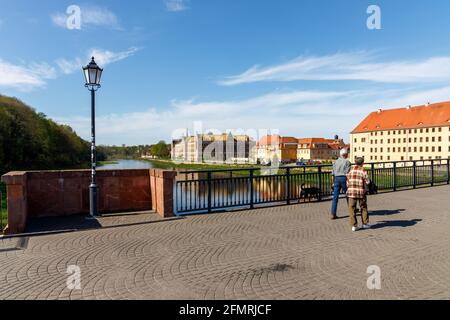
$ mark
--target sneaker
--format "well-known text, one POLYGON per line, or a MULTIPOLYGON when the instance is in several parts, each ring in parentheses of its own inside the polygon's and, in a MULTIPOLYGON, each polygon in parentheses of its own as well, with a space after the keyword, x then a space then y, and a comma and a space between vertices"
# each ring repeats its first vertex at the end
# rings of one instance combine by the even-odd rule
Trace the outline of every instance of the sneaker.
POLYGON ((359 230, 359 228, 357 227, 352 227, 352 232, 355 232, 359 230))
POLYGON ((371 228, 372 226, 369 224, 365 224, 361 227, 364 229, 366 229, 366 230, 371 228))
POLYGON ((337 216, 331 216, 331 220, 336 220, 337 218, 337 216))

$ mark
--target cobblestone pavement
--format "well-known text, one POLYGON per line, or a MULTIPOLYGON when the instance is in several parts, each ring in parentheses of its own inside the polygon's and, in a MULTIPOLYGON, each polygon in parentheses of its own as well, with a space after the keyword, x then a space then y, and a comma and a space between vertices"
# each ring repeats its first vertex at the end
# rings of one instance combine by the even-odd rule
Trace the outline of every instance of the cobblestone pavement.
POLYGON ((27 239, 4 239, 0 246, 0 298, 5 299, 274 299, 420 299, 425 298, 450 299, 450 186, 431 188, 379 195, 369 198, 372 223, 377 224, 374 229, 352 233, 348 222, 345 205, 341 201, 340 214, 343 218, 332 222, 328 216, 330 203, 307 204, 210 215, 192 216, 179 220, 35 237, 27 239), (81 290, 71 291, 66 287, 68 265, 78 265, 81 269, 81 290), (367 267, 374 264, 381 268, 381 290, 367 290, 367 267))

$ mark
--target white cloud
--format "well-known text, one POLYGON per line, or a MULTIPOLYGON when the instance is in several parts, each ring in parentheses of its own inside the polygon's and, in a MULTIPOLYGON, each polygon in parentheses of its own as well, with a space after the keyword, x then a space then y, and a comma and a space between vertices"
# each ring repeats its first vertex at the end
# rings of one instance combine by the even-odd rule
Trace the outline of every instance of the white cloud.
POLYGON ((433 57, 421 60, 403 60, 384 62, 376 62, 374 56, 366 52, 360 52, 356 53, 338 53, 333 55, 321 56, 300 57, 282 64, 266 67, 254 66, 241 74, 228 77, 218 83, 229 86, 242 84, 267 81, 296 81, 300 80, 319 81, 362 80, 383 83, 426 83, 446 81, 450 80, 450 57, 433 57))
POLYGON ((47 79, 51 79, 55 78, 57 73, 55 69, 46 63, 33 63, 26 65, 14 64, 0 59, 0 87, 8 87, 17 89, 21 91, 28 91, 40 87, 44 87, 47 79))
MULTIPOLYGON (((118 18, 115 13, 106 8, 102 7, 92 6, 84 6, 80 7, 81 11, 81 29, 85 29, 90 26, 111 28, 112 29, 121 29, 118 18)), ((59 27, 67 28, 67 21, 69 14, 59 12, 50 16, 53 24, 59 27)))
POLYGON ((44 88, 48 79, 54 79, 64 74, 70 74, 81 70, 81 68, 89 62, 91 57, 94 56, 98 64, 103 67, 109 64, 123 60, 135 54, 140 48, 132 48, 121 52, 114 52, 109 50, 97 49, 92 49, 86 54, 85 58, 76 58, 72 60, 62 59, 55 60, 58 69, 45 62, 40 63, 20 64, 16 64, 0 59, 0 87, 5 87, 14 88, 23 91, 29 91, 38 88, 44 88))
POLYGON ((114 52, 109 50, 97 49, 95 48, 90 50, 84 58, 77 57, 71 60, 65 59, 57 59, 56 63, 60 69, 64 74, 70 74, 78 71, 85 65, 90 61, 91 57, 95 57, 96 62, 99 66, 103 67, 109 64, 123 60, 134 55, 134 54, 141 49, 133 47, 125 51, 118 52, 114 52))
POLYGON ((183 11, 188 9, 188 7, 186 1, 187 0, 164 0, 165 4, 167 10, 171 12, 178 12, 183 11))
MULTIPOLYGON (((167 108, 152 108, 146 111, 117 114, 101 115, 97 118, 97 126, 99 143, 108 144, 143 144, 150 143, 160 140, 170 140, 174 131, 183 132, 189 127, 192 133, 193 122, 202 121, 205 131, 216 129, 223 132, 229 130, 236 129, 245 131, 250 129, 259 130, 268 130, 277 129, 283 135, 292 135, 300 137, 313 136, 331 137, 338 134, 348 140, 350 131, 370 112, 383 108, 405 107, 410 104, 414 105, 447 100, 450 95, 450 86, 425 90, 420 90, 416 88, 409 88, 383 91, 383 95, 379 94, 378 88, 359 91, 303 91, 273 92, 248 99, 224 101, 200 101, 190 100, 182 101, 174 100, 167 108)), ((56 120, 70 125, 87 140, 89 138, 90 118, 86 117, 70 117, 56 120)))

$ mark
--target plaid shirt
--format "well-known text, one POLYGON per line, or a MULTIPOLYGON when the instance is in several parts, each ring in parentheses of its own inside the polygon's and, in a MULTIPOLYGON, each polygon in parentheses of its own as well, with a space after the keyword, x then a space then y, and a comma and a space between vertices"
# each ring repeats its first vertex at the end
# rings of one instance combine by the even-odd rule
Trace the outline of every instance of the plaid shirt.
POLYGON ((355 199, 363 199, 366 195, 366 191, 365 186, 370 183, 367 172, 362 167, 356 166, 347 174, 347 188, 348 186, 347 197, 355 199))

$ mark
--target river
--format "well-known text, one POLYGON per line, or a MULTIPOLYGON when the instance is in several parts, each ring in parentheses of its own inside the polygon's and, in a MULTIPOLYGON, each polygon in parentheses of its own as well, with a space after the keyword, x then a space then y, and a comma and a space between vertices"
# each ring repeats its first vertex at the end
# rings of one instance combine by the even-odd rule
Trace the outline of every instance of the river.
POLYGON ((112 170, 131 169, 144 169, 159 168, 158 166, 153 163, 148 161, 136 160, 116 160, 115 163, 109 164, 104 165, 99 167, 99 170, 112 170))

